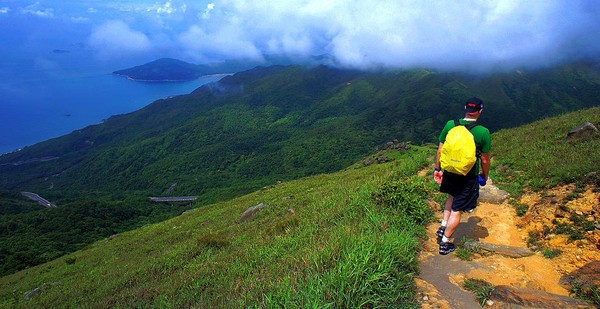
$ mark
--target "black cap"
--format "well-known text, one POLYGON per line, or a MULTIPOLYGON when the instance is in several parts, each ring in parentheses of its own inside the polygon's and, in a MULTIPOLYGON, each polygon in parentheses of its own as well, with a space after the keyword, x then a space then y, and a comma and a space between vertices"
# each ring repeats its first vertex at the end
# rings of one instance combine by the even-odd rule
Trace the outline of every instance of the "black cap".
POLYGON ((482 100, 476 97, 471 97, 473 98, 468 99, 465 104, 465 110, 469 113, 477 112, 483 109, 484 105, 482 100))

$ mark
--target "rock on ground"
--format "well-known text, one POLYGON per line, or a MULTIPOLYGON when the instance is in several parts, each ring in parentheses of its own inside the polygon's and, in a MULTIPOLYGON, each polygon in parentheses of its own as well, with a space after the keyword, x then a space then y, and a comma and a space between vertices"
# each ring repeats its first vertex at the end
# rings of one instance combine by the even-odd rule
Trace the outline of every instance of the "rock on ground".
POLYGON ((267 207, 268 207, 268 205, 263 203, 261 203, 257 205, 249 208, 243 213, 238 221, 238 223, 242 223, 252 219, 257 215, 259 211, 267 207))
POLYGON ((509 304, 513 304, 529 308, 580 308, 594 308, 594 306, 585 302, 567 296, 557 295, 542 291, 520 287, 514 287, 502 285, 500 286, 496 286, 490 298, 495 301, 509 304))
POLYGON ((498 188, 498 187, 491 184, 485 185, 487 186, 480 187, 479 197, 478 201, 481 203, 486 203, 501 204, 509 197, 509 193, 505 191, 498 188))
POLYGON ((580 288, 585 293, 591 293, 592 288, 600 288, 600 261, 596 260, 598 261, 593 261, 567 275, 563 276, 560 280, 560 284, 569 289, 576 287, 580 288))

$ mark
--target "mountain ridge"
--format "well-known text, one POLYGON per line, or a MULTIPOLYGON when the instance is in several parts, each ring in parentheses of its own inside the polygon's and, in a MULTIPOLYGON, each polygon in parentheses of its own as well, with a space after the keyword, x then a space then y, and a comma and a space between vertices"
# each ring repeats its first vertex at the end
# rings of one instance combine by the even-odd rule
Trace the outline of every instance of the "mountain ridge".
MULTIPOLYGON (((265 59, 261 61, 252 61, 226 60, 219 62, 203 64, 195 64, 173 58, 160 58, 141 65, 119 70, 113 72, 113 74, 125 77, 131 80, 142 82, 178 82, 194 80, 202 76, 211 75, 231 74, 248 70, 258 66, 272 66, 291 65, 298 63, 297 59, 290 59, 284 57, 269 55, 265 55, 265 59)), ((313 63, 321 63, 327 60, 327 57, 313 57, 302 62, 306 65, 317 65, 313 63)))
MULTIPOLYGON (((59 255, 84 246, 92 240, 178 214, 186 209, 150 204, 148 196, 158 196, 176 182, 172 195, 199 196, 194 208, 233 198, 277 183, 317 174, 337 171, 353 164, 385 143, 394 139, 423 143, 434 143, 438 131, 448 119, 461 117, 464 99, 476 95, 484 99, 487 107, 480 121, 493 131, 572 110, 598 105, 597 91, 600 87, 600 74, 597 67, 584 64, 571 65, 534 72, 517 72, 486 77, 467 76, 423 70, 384 72, 364 72, 326 67, 284 66, 259 67, 223 78, 220 82, 203 86, 189 94, 158 100, 135 112, 111 117, 101 124, 87 127, 65 136, 34 145, 15 153, 0 156, 0 201, 17 209, 21 207, 29 212, 17 217, 6 217, 6 222, 21 222, 7 230, 33 231, 25 226, 44 226, 44 231, 37 230, 27 239, 41 248, 52 245, 52 252, 58 248, 59 255), (52 218, 34 211, 29 214, 30 206, 18 201, 19 192, 35 192, 59 206, 52 218), (49 230, 65 243, 40 242, 49 230), (88 217, 82 225, 66 221, 70 216, 88 217), (43 162, 35 158, 59 158, 43 162), (90 207, 102 210, 98 213, 88 211, 90 207), (78 233, 67 232, 69 225, 78 233), (16 162, 31 162, 23 165, 10 164, 16 162), (61 229, 51 227, 57 221, 61 229)), ((17 247, 23 255, 16 262, 22 266, 38 264, 45 256, 26 247, 17 247)), ((4 252, 13 252, 10 244, 4 252)))

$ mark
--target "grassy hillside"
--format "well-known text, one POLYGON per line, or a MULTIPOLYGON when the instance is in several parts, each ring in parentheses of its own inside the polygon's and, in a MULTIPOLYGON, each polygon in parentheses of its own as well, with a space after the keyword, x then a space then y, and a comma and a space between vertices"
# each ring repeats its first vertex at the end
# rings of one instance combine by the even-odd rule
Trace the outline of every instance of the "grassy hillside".
MULTIPOLYGON (((413 146, 407 151, 386 153, 394 161, 369 166, 359 163, 337 173, 319 175, 274 185, 235 199, 202 207, 172 219, 101 240, 80 251, 0 279, 0 306, 8 308, 35 307, 70 307, 75 308, 136 307, 302 308, 392 307, 417 308, 413 277, 418 270, 415 258, 424 235, 423 225, 432 217, 426 198, 440 199, 429 173, 425 178, 415 177, 419 170, 430 167, 436 146, 413 146), (241 223, 237 222, 245 210, 261 203, 269 205, 252 220, 241 223), (23 299, 35 291, 30 300, 23 299)), ((598 147, 599 133, 580 140, 566 140, 566 132, 584 122, 600 123, 600 108, 593 108, 543 120, 515 129, 501 130, 493 135, 493 178, 503 188, 521 189, 540 182, 546 186, 573 182, 598 185, 597 166, 589 162, 600 162, 598 147), (569 164, 556 164, 557 158, 569 164), (539 166, 547 166, 541 174, 539 166)))
POLYGON ((7 308, 32 307, 98 308, 115 307, 151 307, 264 308, 285 306, 289 308, 326 307, 416 307, 413 276, 417 271, 416 256, 424 230, 422 225, 431 217, 431 211, 424 198, 432 188, 413 176, 425 166, 434 149, 413 146, 409 151, 389 153, 397 160, 386 164, 366 166, 360 163, 336 174, 325 174, 279 184, 233 200, 200 208, 167 221, 105 239, 74 253, 45 264, 0 279, 0 305, 7 308), (242 223, 236 222, 246 209, 260 203, 269 204, 253 220, 242 223), (41 292, 27 302, 23 298, 37 287, 41 292))
POLYGON ((512 129, 497 131, 493 136, 493 153, 496 160, 494 164, 498 171, 499 181, 503 182, 507 187, 517 189, 516 193, 524 187, 536 189, 552 187, 558 184, 571 183, 590 183, 600 185, 600 169, 598 164, 600 160, 600 133, 591 134, 583 138, 575 139, 567 139, 567 133, 585 123, 590 122, 598 128, 600 124, 600 106, 537 121, 522 127, 517 130, 512 129))

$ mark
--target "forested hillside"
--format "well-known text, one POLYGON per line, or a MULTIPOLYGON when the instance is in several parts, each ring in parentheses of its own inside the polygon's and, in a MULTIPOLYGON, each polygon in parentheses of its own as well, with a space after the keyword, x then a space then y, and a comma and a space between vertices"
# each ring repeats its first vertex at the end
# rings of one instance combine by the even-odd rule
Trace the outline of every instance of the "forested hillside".
POLYGON ((599 105, 600 72, 597 66, 577 64, 551 70, 498 75, 477 78, 437 73, 423 70, 381 73, 367 73, 322 67, 278 67, 258 68, 228 77, 216 84, 205 86, 190 94, 157 101, 137 112, 113 117, 102 124, 76 131, 69 135, 42 143, 0 158, 1 169, 0 186, 5 189, 38 191, 61 201, 70 201, 66 194, 85 195, 95 191, 116 194, 134 191, 160 194, 174 182, 178 183, 175 194, 206 195, 212 199, 219 199, 224 193, 228 197, 282 180, 336 170, 348 165, 393 138, 421 143, 434 141, 438 130, 448 118, 462 117, 462 101, 471 96, 480 96, 487 104, 481 120, 493 131, 568 111, 599 105), (55 160, 17 165, 10 164, 42 157, 59 157, 55 160))
MULTIPOLYGON (((68 229, 71 209, 99 208, 88 213, 84 226, 64 243, 56 246, 59 254, 84 246, 89 241, 150 222, 155 222, 186 210, 185 206, 162 209, 148 202, 147 196, 159 196, 175 184, 169 195, 195 195, 199 197, 194 207, 232 198, 278 182, 343 169, 393 139, 418 143, 434 142, 439 130, 448 119, 463 116, 463 101, 476 95, 486 102, 481 122, 494 131, 515 126, 552 115, 599 105, 600 69, 596 64, 579 63, 538 71, 518 71, 510 74, 471 76, 420 70, 380 72, 361 72, 324 67, 278 66, 257 68, 226 77, 217 83, 204 86, 189 94, 156 101, 139 111, 109 118, 104 122, 0 157, 0 199, 3 204, 16 205, 20 191, 36 192, 64 209, 51 211, 64 214, 58 224, 68 229)), ((31 203, 20 213, 6 213, 2 220, 14 225, 4 228, 18 242, 20 230, 32 231, 30 226, 45 226, 47 230, 35 232, 48 235, 58 228, 53 224, 41 224, 57 217, 39 213, 47 209, 32 210, 31 203)), ((24 247, 30 248, 39 243, 52 246, 47 238, 28 236, 32 241, 24 247)), ((36 263, 49 257, 35 253, 27 256, 36 263)), ((6 257, 12 251, 0 248, 6 257)))

